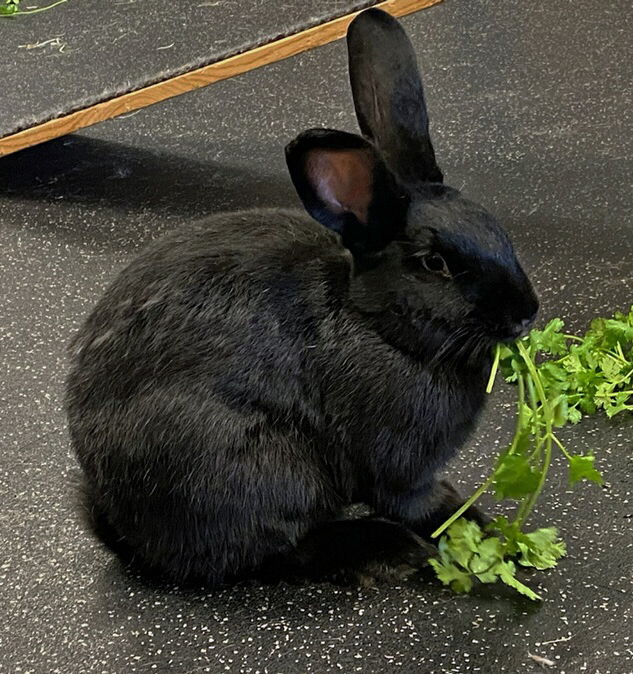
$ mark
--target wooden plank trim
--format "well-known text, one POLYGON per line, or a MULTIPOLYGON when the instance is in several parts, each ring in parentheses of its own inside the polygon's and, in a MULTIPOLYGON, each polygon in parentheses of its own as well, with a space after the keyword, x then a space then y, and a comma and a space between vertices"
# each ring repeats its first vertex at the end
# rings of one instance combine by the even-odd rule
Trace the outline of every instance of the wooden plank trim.
MULTIPOLYGON (((166 80, 107 100, 23 130, 0 139, 0 157, 48 140, 65 135, 94 124, 153 104, 289 57, 335 40, 345 35, 349 23, 360 12, 355 12, 225 59, 166 80)), ((436 4, 442 0, 384 0, 374 5, 396 16, 402 16, 436 4)))

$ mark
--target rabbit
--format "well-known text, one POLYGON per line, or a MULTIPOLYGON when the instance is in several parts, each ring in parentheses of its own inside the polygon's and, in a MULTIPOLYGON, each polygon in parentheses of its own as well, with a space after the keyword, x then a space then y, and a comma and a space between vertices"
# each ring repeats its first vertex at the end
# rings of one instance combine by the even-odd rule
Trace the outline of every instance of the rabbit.
MULTIPOLYGON (((285 148, 289 173, 306 211, 265 209, 220 214, 192 223, 150 244, 111 284, 71 343, 66 405, 71 442, 82 469, 96 530, 129 564, 171 582, 212 587, 244 579, 361 582, 403 577, 423 567, 429 555, 428 534, 463 502, 454 487, 437 476, 472 433, 483 407, 493 344, 523 336, 535 319, 539 302, 504 230, 487 211, 444 184, 431 141, 422 84, 413 47, 397 19, 372 8, 354 18, 347 35, 351 87, 361 135, 329 129, 307 129, 285 148), (355 518, 344 515, 348 505, 364 503, 371 514, 355 518)), ((465 515, 483 522, 486 516, 473 508, 465 515)))

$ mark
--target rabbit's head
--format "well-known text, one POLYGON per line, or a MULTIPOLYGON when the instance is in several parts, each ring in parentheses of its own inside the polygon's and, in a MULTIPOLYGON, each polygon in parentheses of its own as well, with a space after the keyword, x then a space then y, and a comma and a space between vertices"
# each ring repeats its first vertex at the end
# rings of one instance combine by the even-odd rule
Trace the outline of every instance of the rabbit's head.
POLYGON ((411 333, 430 324, 444 327, 447 335, 459 331, 478 335, 485 342, 516 339, 528 330, 538 311, 538 299, 516 256, 508 236, 492 215, 480 206, 462 197, 457 190, 444 185, 430 138, 423 89, 413 48, 400 24, 387 13, 373 9, 361 13, 351 24, 347 35, 351 84, 357 116, 363 136, 327 129, 312 129, 304 132, 286 147, 286 155, 291 177, 307 210, 317 221, 338 232, 355 259, 352 296, 366 313, 392 317, 393 329, 411 333))

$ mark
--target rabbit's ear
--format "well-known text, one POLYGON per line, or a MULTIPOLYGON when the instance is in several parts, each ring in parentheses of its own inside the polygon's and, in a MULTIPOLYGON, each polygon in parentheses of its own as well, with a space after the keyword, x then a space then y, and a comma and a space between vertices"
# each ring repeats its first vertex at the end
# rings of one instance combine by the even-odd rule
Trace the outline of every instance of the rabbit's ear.
POLYGON ((381 10, 370 9, 358 15, 349 26, 347 37, 350 78, 356 113, 362 134, 375 143, 389 168, 405 186, 414 186, 421 182, 443 182, 443 175, 436 163, 434 150, 431 142, 423 87, 414 50, 405 32, 396 19, 381 10))
POLYGON ((286 159, 293 183, 307 211, 318 221, 342 235, 343 243, 355 255, 380 250, 390 241, 398 230, 398 222, 403 220, 403 215, 408 203, 406 196, 397 189, 395 181, 372 145, 358 135, 327 129, 311 129, 302 133, 286 147, 286 159))

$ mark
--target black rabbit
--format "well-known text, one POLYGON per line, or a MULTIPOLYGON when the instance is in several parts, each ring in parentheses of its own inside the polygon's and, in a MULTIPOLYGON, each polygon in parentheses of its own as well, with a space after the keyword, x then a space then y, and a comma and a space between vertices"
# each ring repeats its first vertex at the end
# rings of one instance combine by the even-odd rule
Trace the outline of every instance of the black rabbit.
POLYGON ((124 557, 167 579, 215 584, 253 574, 269 578, 337 578, 346 580, 420 567, 426 555, 422 538, 461 503, 455 491, 435 476, 469 436, 482 409, 492 344, 524 334, 537 313, 538 301, 505 233, 489 213, 443 184, 429 135, 423 91, 412 46, 396 19, 374 8, 358 15, 348 31, 351 84, 363 137, 335 130, 306 130, 286 148, 289 172, 310 217, 294 211, 260 210, 219 215, 159 239, 118 276, 73 341, 66 402, 72 442, 83 470, 98 529, 124 557), (366 503, 375 515, 357 519, 342 519, 342 508, 354 502, 366 503))

